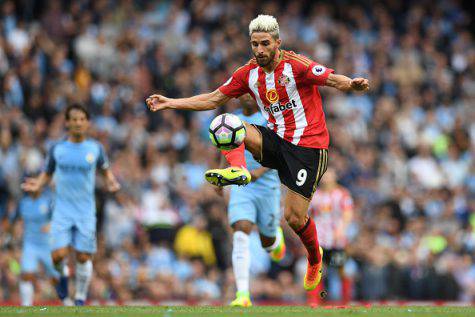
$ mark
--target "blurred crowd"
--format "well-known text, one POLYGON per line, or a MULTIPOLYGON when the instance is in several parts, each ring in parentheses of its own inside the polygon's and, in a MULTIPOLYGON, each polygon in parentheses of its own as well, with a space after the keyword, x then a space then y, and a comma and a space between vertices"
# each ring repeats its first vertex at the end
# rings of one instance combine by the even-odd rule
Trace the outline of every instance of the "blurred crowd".
MULTIPOLYGON (((0 217, 5 225, 22 194, 19 185, 24 175, 42 168, 48 147, 65 135, 62 109, 72 102, 84 103, 92 113, 91 135, 104 143, 123 190, 114 196, 105 193, 99 177, 97 187, 99 251, 94 260, 95 269, 89 297, 95 300, 194 300, 231 299, 234 294, 233 274, 230 268, 230 243, 225 200, 204 182, 203 171, 216 166, 219 155, 207 139, 208 124, 216 114, 235 108, 235 101, 217 111, 148 113, 144 103, 146 96, 158 92, 170 97, 183 97, 214 90, 227 80, 232 72, 251 57, 248 39, 248 23, 259 13, 273 14, 279 20, 283 48, 302 53, 344 75, 369 77, 372 91, 366 95, 346 95, 327 88, 321 88, 331 138, 330 163, 337 171, 339 182, 350 190, 355 203, 355 216, 347 234, 352 239, 347 251, 350 256, 345 269, 354 280, 353 299, 442 299, 475 301, 475 50, 472 17, 461 1, 334 1, 327 4, 310 1, 273 1, 257 2, 205 0, 179 1, 84 0, 58 1, 6 0, 0 6, 0 217)), ((292 232, 284 225, 289 252, 281 265, 272 264, 256 238, 252 240, 252 295, 255 300, 280 300, 302 302, 306 297, 300 282, 305 268, 305 252, 292 232)), ((0 301, 17 301, 22 228, 17 222, 9 242, 2 226, 0 265, 0 301)), ((54 291, 45 278, 38 279, 38 300, 54 299, 54 291)))

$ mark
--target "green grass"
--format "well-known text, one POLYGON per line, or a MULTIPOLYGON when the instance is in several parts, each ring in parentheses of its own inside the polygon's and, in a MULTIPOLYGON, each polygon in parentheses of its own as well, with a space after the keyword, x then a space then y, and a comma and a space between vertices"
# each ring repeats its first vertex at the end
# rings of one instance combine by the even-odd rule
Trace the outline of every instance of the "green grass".
POLYGON ((169 306, 153 307, 149 306, 145 307, 131 306, 75 307, 64 307, 40 306, 38 307, 0 307, 0 317, 31 316, 38 316, 51 317, 55 316, 88 317, 130 317, 134 316, 141 317, 159 317, 198 316, 203 317, 210 316, 217 317, 250 316, 269 317, 273 316, 284 317, 314 316, 323 317, 356 316, 393 317, 405 316, 409 317, 418 316, 432 317, 445 316, 455 316, 466 317, 475 316, 475 307, 385 307, 381 306, 368 308, 364 307, 342 308, 313 308, 301 306, 268 306, 254 307, 245 309, 241 308, 201 306, 169 306))

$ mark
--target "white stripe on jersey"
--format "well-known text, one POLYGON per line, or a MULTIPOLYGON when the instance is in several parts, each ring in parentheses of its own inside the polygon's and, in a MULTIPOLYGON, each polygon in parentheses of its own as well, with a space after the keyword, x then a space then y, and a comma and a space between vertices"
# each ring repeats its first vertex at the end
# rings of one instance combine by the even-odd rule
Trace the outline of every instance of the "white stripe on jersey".
POLYGON ((273 129, 274 128, 274 124, 269 121, 269 115, 267 111, 265 111, 264 105, 260 97, 257 85, 259 75, 258 74, 259 68, 257 67, 250 70, 248 84, 250 89, 254 95, 257 103, 264 118, 267 120, 269 129, 273 129))
POLYGON ((289 63, 285 63, 283 73, 283 75, 287 76, 290 80, 289 84, 285 86, 287 94, 290 100, 295 100, 297 107, 292 108, 295 122, 295 129, 294 134, 292 139, 292 143, 296 145, 299 143, 300 139, 304 132, 307 122, 305 114, 305 110, 298 91, 291 64, 289 63))
MULTIPOLYGON (((277 132, 276 133, 282 138, 284 138, 285 128, 285 122, 284 117, 282 113, 282 111, 276 111, 273 115, 276 121, 277 128, 277 132)), ((274 71, 270 73, 265 73, 266 89, 266 91, 273 90, 271 89, 276 90, 275 85, 274 71)), ((277 103, 273 103, 279 105, 278 102, 277 103)), ((272 104, 269 106, 272 107, 272 104)))

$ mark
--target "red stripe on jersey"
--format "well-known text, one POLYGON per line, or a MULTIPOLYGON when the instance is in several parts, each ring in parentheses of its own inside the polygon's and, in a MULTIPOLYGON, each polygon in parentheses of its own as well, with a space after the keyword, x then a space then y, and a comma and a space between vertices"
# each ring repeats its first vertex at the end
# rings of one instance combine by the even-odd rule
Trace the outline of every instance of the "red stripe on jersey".
MULTIPOLYGON (((264 108, 269 108, 270 104, 271 103, 267 100, 266 93, 267 89, 266 88, 266 81, 265 74, 264 70, 260 67, 259 66, 258 73, 258 78, 257 82, 258 86, 258 90, 260 98, 264 106, 264 108)), ((274 125, 273 129, 275 133, 277 130, 277 126, 275 117, 274 117, 270 111, 268 111, 269 116, 269 120, 268 121, 274 125)))
MULTIPOLYGON (((315 147, 315 141, 326 142, 316 146, 326 148, 329 146, 326 144, 329 137, 328 131, 326 127, 325 115, 323 111, 322 103, 320 102, 311 103, 307 102, 303 103, 307 120, 309 121, 307 127, 305 127, 303 135, 299 143, 300 146, 309 147, 315 147)), ((315 100, 322 100, 317 86, 306 86, 309 90, 313 91, 309 94, 313 94, 315 100)), ((299 92, 301 91, 301 88, 298 88, 299 92)))
MULTIPOLYGON (((290 100, 286 90, 285 85, 280 85, 281 81, 279 79, 283 76, 283 72, 285 63, 280 63, 278 67, 274 71, 274 80, 276 89, 279 96, 279 106, 287 104, 290 100)), ((285 124, 284 140, 292 142, 296 126, 294 115, 292 109, 287 109, 281 112, 284 118, 285 124)))

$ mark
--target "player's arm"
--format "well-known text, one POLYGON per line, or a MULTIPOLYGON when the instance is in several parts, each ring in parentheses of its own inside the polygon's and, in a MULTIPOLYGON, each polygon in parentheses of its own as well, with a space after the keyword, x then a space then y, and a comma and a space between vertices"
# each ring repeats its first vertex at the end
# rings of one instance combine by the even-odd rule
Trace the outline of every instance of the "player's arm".
POLYGON ((36 193, 42 190, 43 187, 47 185, 51 181, 52 175, 46 172, 42 172, 38 177, 32 178, 26 178, 24 182, 21 185, 21 189, 25 191, 26 192, 36 193))
POLYGON ((115 176, 112 172, 110 168, 109 168, 101 170, 106 182, 107 190, 110 192, 117 192, 121 187, 120 183, 117 180, 115 176))
POLYGON ((26 178, 24 182, 21 185, 21 189, 26 192, 37 193, 43 189, 43 187, 50 183, 56 166, 56 162, 54 152, 56 145, 55 145, 50 148, 47 158, 45 170, 38 176, 33 178, 26 178))
POLYGON ((363 92, 369 90, 369 81, 364 78, 356 78, 352 79, 344 75, 339 74, 335 74, 334 70, 312 61, 308 61, 311 63, 304 69, 304 79, 306 83, 313 85, 323 86, 327 86, 332 87, 344 92, 360 91, 363 92))
POLYGON ((152 95, 146 99, 146 103, 148 107, 151 111, 155 111, 167 109, 188 110, 201 111, 215 109, 219 106, 223 105, 231 98, 224 94, 218 89, 210 93, 202 94, 187 98, 170 98, 160 95, 156 94, 152 95))
POLYGON ((356 78, 352 79, 344 75, 336 74, 332 73, 328 75, 325 84, 327 86, 332 87, 344 92, 349 92, 358 91, 365 92, 369 90, 369 83, 368 79, 362 78, 356 78))
POLYGON ((2 232, 0 232, 0 246, 3 248, 8 246, 12 243, 13 239, 14 229, 15 223, 19 222, 20 220, 20 206, 18 203, 17 205, 13 210, 13 214, 10 214, 5 217, 5 221, 2 224, 2 232))

